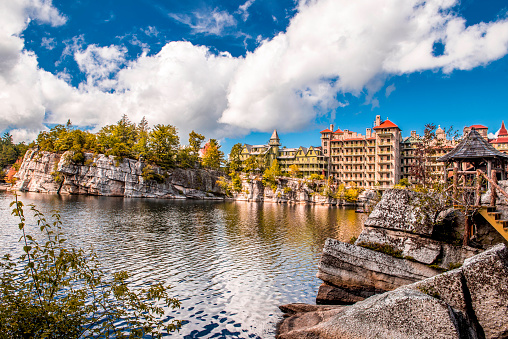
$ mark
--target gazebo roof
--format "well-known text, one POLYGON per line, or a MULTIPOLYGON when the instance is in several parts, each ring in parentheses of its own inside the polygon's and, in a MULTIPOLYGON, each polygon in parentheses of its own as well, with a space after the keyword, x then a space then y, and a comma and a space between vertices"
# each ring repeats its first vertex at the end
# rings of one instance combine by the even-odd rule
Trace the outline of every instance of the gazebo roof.
POLYGON ((491 145, 473 128, 464 139, 451 151, 445 155, 437 159, 439 162, 447 162, 457 160, 468 160, 492 158, 503 159, 508 160, 508 155, 501 152, 496 149, 491 145))

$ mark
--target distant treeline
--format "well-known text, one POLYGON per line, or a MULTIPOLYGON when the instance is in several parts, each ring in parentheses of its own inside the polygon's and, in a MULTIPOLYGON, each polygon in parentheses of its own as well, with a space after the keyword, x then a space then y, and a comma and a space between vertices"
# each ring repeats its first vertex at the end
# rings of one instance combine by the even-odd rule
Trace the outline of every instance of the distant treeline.
POLYGON ((189 146, 182 146, 176 129, 173 125, 158 124, 150 128, 147 121, 144 117, 138 124, 133 123, 124 115, 116 124, 104 126, 99 132, 93 133, 74 128, 69 120, 66 125, 58 125, 47 131, 41 132, 37 138, 36 143, 41 151, 60 153, 71 151, 73 163, 85 163, 84 153, 88 152, 115 156, 119 160, 125 158, 140 160, 159 166, 165 170, 175 167, 191 168, 200 167, 219 169, 224 160, 224 156, 217 141, 211 138, 204 147, 203 157, 199 157, 199 152, 203 147, 205 137, 193 131, 189 134, 189 146))

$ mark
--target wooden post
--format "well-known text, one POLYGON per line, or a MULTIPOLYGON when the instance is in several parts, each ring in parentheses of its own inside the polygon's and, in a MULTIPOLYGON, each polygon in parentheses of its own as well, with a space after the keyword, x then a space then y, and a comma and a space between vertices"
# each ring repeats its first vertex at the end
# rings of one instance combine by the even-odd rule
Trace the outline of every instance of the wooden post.
POLYGON ((457 192, 458 174, 458 165, 455 161, 453 171, 453 190, 452 199, 454 204, 456 204, 457 198, 457 192))
POLYGON ((481 188, 481 177, 480 170, 477 170, 476 173, 476 179, 475 198, 475 206, 480 206, 481 200, 480 192, 481 188))
POLYGON ((469 244, 469 240, 471 236, 471 227, 470 216, 466 215, 465 220, 465 225, 463 239, 463 246, 468 246, 469 244))
POLYGON ((497 179, 496 170, 492 170, 490 173, 493 185, 489 184, 491 191, 491 201, 490 205, 491 207, 495 207, 496 205, 496 198, 497 194, 496 193, 497 179))
MULTIPOLYGON (((492 160, 488 160, 487 165, 487 173, 486 171, 487 176, 489 176, 492 180, 492 160)), ((491 189, 491 185, 489 181, 488 184, 488 189, 491 189)))

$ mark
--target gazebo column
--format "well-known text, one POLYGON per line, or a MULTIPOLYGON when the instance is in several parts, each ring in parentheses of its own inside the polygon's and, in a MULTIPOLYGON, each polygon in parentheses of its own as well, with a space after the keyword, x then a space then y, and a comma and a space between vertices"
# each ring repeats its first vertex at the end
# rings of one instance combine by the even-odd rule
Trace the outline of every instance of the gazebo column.
POLYGON ((458 171, 459 167, 457 162, 454 162, 453 175, 453 188, 452 199, 454 204, 456 204, 457 198, 458 171))
MULTIPOLYGON (((487 175, 491 180, 492 178, 492 161, 490 158, 487 163, 487 175)), ((488 183, 488 189, 491 189, 491 184, 489 180, 488 183)))

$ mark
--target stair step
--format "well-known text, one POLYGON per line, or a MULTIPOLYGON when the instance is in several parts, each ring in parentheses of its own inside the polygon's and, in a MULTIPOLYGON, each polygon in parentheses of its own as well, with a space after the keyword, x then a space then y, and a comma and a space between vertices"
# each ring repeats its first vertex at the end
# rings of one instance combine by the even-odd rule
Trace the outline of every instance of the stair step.
POLYGON ((503 224, 503 228, 504 227, 508 226, 508 220, 497 220, 497 222, 503 224))
POLYGON ((500 212, 488 212, 488 214, 492 216, 497 220, 499 219, 499 217, 503 214, 500 212))

